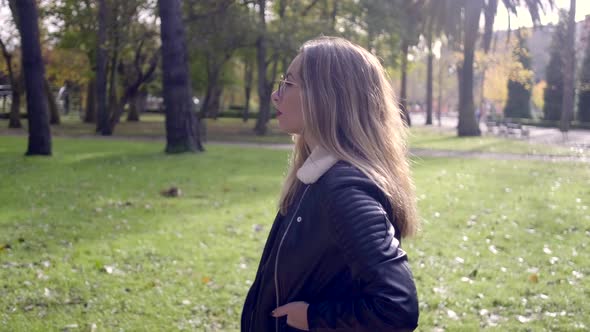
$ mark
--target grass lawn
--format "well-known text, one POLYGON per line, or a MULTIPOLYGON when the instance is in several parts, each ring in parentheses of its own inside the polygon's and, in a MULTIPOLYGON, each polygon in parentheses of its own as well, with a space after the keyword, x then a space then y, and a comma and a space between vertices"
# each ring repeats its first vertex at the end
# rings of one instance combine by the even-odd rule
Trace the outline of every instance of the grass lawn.
MULTIPOLYGON (((495 136, 489 136, 485 135, 480 137, 458 137, 455 131, 440 130, 436 127, 427 128, 425 127, 413 127, 410 139, 411 147, 418 148, 440 150, 451 150, 500 153, 508 153, 537 155, 541 154, 546 155, 561 155, 580 156, 589 155, 590 152, 578 149, 572 149, 555 145, 548 145, 531 142, 525 140, 511 139, 495 136)), ((590 130, 587 134, 590 135, 590 130)))
MULTIPOLYGON (((270 120, 268 127, 268 132, 266 136, 255 136, 253 129, 257 119, 251 119, 247 122, 234 118, 220 118, 216 120, 212 119, 207 119, 207 140, 214 141, 249 142, 256 143, 292 143, 290 136, 282 133, 276 120, 270 120)), ((114 137, 165 139, 165 129, 164 116, 159 114, 147 114, 142 116, 140 122, 129 122, 123 121, 115 127, 114 137)), ((54 136, 73 136, 75 137, 94 136, 95 128, 95 124, 90 124, 81 122, 77 115, 71 115, 66 117, 62 117, 62 124, 52 126, 51 131, 54 136)), ((7 122, 3 121, 0 124, 0 134, 27 134, 26 129, 7 129, 7 122)), ((23 120, 23 126, 26 126, 26 120, 23 120)))
MULTIPOLYGON (((288 155, 286 151, 211 145, 205 154, 168 156, 162 153, 163 145, 144 142, 54 139, 54 157, 24 158, 25 137, 0 137, 0 294, 0 331, 90 331, 94 325, 97 331, 238 331, 242 301, 254 275, 260 254, 276 210, 276 200, 288 155), (177 185, 183 192, 179 198, 164 198, 159 191, 177 185)), ((590 262, 587 254, 590 235, 590 169, 587 164, 448 159, 419 159, 413 165, 424 231, 417 238, 404 241, 418 286, 421 308, 420 331, 431 331, 436 327, 454 331, 587 330, 590 326, 590 262)))
MULTIPOLYGON (((579 156, 588 155, 590 152, 575 150, 563 147, 530 143, 526 141, 492 136, 472 137, 457 137, 455 132, 441 131, 436 127, 412 127, 410 142, 411 148, 416 148, 440 150, 456 150, 478 152, 487 152, 531 154, 568 155, 579 156)), ((220 118, 216 120, 207 119, 207 132, 208 140, 217 141, 263 143, 292 143, 291 137, 281 132, 277 120, 270 120, 268 127, 268 136, 255 136, 253 130, 255 118, 245 123, 241 119, 229 118, 220 118)), ((124 121, 117 125, 115 129, 114 137, 163 139, 165 135, 164 117, 159 114, 142 115, 141 122, 132 123, 124 121)), ((76 114, 62 117, 62 125, 52 126, 52 135, 57 136, 68 136, 78 137, 93 136, 95 125, 82 123, 76 114)), ((6 128, 5 122, 0 122, 0 134, 26 134, 26 129, 10 129, 6 128)), ((25 126, 27 121, 23 121, 25 126)))

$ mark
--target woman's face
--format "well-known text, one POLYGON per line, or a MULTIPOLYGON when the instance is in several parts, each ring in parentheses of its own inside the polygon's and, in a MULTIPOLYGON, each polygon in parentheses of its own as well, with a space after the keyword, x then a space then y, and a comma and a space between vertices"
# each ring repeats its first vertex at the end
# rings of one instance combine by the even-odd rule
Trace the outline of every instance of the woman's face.
POLYGON ((277 119, 281 130, 290 134, 302 134, 303 128, 303 114, 300 94, 302 87, 302 82, 299 76, 301 65, 301 57, 299 54, 291 63, 278 89, 271 94, 271 99, 277 111, 277 119))

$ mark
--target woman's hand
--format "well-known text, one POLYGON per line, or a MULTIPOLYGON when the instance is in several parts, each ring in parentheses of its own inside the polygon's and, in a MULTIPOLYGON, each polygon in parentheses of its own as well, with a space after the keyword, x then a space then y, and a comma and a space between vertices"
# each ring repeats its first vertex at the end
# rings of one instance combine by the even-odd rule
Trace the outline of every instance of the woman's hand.
POLYGON ((292 302, 277 308, 271 313, 272 316, 277 318, 278 317, 287 316, 287 324, 300 330, 309 331, 307 316, 307 311, 309 304, 305 302, 292 302))

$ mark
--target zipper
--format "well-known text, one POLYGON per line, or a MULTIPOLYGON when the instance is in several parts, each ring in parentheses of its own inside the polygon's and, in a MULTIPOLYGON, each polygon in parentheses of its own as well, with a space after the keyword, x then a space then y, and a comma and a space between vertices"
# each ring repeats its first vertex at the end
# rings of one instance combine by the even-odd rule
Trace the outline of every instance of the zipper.
POLYGON ((254 310, 252 310, 249 324, 249 332, 252 332, 253 319, 254 315, 254 310))
MULTIPOLYGON (((276 302, 276 308, 280 305, 279 301, 280 301, 279 289, 278 278, 277 273, 278 275, 278 265, 280 250, 288 232, 293 221, 296 216, 305 195, 310 186, 308 185, 305 189, 290 220, 284 233, 279 244, 275 260, 274 277, 275 286, 276 302)), ((279 318, 275 318, 276 332, 279 332, 279 318)))

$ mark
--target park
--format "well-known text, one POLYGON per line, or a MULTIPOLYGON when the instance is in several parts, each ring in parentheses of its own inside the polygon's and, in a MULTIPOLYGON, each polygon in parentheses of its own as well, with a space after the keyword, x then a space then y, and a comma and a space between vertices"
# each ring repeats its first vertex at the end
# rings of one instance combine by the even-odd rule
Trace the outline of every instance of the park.
POLYGON ((352 1, 132 0, 60 1, 0 0, 2 58, 0 56, 0 331, 239 331, 243 302, 256 276, 258 264, 278 208, 278 199, 293 147, 293 137, 281 131, 270 93, 303 42, 321 35, 339 35, 379 55, 392 81, 409 135, 407 146, 421 226, 417 235, 403 240, 418 292, 420 314, 418 331, 582 331, 590 329, 590 260, 587 255, 590 232, 590 5, 577 1, 488 1, 368 0, 352 1), (508 15, 517 29, 491 28, 508 15))

